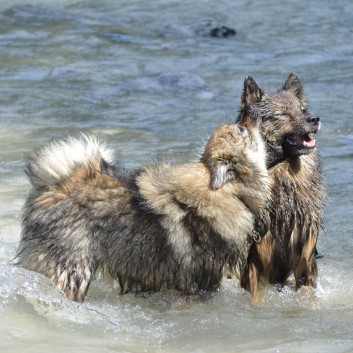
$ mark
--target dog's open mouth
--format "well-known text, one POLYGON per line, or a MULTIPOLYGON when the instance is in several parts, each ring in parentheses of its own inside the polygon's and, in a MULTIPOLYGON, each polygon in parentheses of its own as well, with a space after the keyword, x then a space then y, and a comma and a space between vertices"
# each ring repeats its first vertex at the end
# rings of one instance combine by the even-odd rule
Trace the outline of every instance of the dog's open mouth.
POLYGON ((312 133, 308 134, 302 135, 291 135, 286 138, 287 141, 290 145, 302 148, 306 148, 310 149, 315 148, 316 144, 316 141, 312 133))
POLYGON ((308 154, 315 150, 316 148, 315 132, 311 132, 306 134, 295 134, 287 135, 284 139, 282 143, 283 150, 283 154, 285 158, 290 158, 305 154, 308 154))
POLYGON ((315 140, 316 131, 305 134, 292 134, 285 136, 281 144, 267 142, 267 167, 269 168, 281 161, 285 159, 291 159, 297 157, 301 155, 309 154, 316 149, 316 138, 315 140))

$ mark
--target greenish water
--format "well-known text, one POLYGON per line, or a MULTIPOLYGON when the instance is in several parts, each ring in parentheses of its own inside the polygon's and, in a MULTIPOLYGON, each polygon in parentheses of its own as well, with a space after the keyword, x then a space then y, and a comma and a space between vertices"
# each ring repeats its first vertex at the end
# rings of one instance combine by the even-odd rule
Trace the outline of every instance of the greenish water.
POLYGON ((7 0, 0 3, 0 314, 0 351, 9 352, 318 352, 353 352, 353 186, 353 121, 352 117, 353 69, 353 1, 347 1, 220 1, 184 2, 168 0, 154 1, 43 1, 7 0), (318 248, 323 257, 319 262, 319 285, 314 293, 295 293, 290 285, 280 292, 269 286, 264 303, 252 307, 249 296, 236 282, 228 281, 204 303, 190 303, 172 293, 157 294, 146 298, 131 295, 119 296, 117 287, 98 280, 93 285, 84 304, 70 303, 46 278, 13 266, 11 262, 20 236, 19 214, 29 189, 23 170, 23 154, 52 138, 83 131, 95 133, 117 150, 116 157, 130 166, 148 162, 153 156, 162 155, 177 163, 195 159, 205 139, 219 124, 233 121, 239 107, 243 78, 250 73, 265 90, 275 91, 293 70, 302 78, 312 112, 324 122, 317 142, 325 162, 325 177, 329 192, 325 232, 321 232, 318 248), (195 29, 206 18, 238 30, 236 37, 216 38, 199 35, 195 29))

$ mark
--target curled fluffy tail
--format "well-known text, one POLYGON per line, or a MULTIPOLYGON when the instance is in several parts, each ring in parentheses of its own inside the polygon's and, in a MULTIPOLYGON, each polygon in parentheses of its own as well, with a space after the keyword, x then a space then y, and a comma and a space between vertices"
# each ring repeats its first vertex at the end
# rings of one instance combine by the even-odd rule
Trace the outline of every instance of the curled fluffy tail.
POLYGON ((55 140, 37 149, 28 156, 25 170, 31 183, 34 188, 39 188, 48 186, 57 183, 71 175, 75 167, 82 167, 87 166, 104 161, 111 162, 113 158, 113 151, 109 149, 94 136, 83 134, 75 138, 70 136, 64 139, 55 140))

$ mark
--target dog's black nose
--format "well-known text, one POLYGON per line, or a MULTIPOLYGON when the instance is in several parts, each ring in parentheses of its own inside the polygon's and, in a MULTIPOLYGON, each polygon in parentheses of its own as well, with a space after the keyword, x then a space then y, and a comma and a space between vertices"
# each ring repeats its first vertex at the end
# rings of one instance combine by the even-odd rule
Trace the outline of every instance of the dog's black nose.
POLYGON ((320 118, 318 117, 310 117, 306 120, 310 123, 312 123, 316 124, 320 122, 320 118))

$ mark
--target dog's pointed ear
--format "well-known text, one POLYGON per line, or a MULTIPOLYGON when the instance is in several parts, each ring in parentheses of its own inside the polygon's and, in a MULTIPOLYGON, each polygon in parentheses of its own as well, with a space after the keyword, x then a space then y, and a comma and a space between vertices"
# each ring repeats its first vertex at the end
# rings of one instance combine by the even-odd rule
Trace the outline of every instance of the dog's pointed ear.
POLYGON ((252 106, 259 102, 261 99, 264 93, 259 87, 255 81, 251 76, 246 76, 244 82, 244 86, 242 94, 241 103, 241 112, 245 112, 247 108, 247 106, 252 106))
POLYGON ((283 86, 283 90, 291 91, 291 92, 295 94, 295 95, 298 99, 303 100, 304 96, 303 86, 301 81, 299 77, 296 73, 291 73, 288 77, 283 86))
POLYGON ((211 177, 210 186, 212 190, 216 190, 221 188, 230 180, 234 178, 234 172, 231 167, 230 163, 221 162, 217 163, 214 169, 211 173, 211 177))

